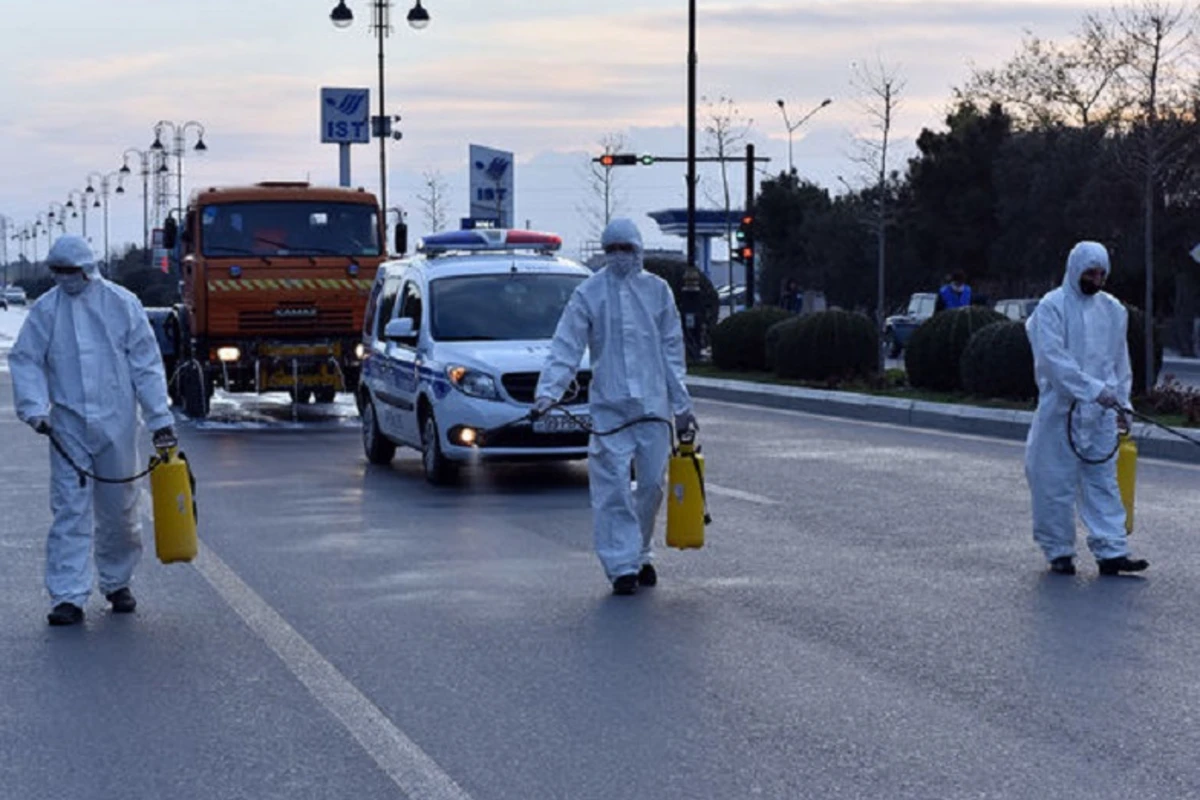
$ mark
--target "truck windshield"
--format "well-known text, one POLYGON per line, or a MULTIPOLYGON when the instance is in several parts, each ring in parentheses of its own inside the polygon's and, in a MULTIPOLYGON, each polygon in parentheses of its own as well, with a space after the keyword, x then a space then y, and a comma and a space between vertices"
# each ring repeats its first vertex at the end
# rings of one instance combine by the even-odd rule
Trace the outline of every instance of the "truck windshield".
POLYGON ((351 256, 375 256, 381 253, 376 209, 365 204, 306 201, 290 202, 248 202, 207 205, 201 211, 201 248, 204 256, 217 257, 234 255, 289 256, 339 255, 351 256))
POLYGON ((573 291, 585 278, 578 275, 515 273, 507 274, 471 276, 438 279, 430 283, 430 318, 432 335, 435 341, 505 340, 536 340, 552 338, 559 318, 573 291))

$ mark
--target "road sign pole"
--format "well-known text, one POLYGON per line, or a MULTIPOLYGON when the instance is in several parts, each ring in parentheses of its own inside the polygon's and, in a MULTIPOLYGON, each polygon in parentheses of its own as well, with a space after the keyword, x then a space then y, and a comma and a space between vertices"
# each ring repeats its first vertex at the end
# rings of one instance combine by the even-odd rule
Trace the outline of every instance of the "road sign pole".
POLYGON ((344 187, 350 187, 351 183, 351 147, 349 143, 344 142, 339 144, 339 186, 344 187))

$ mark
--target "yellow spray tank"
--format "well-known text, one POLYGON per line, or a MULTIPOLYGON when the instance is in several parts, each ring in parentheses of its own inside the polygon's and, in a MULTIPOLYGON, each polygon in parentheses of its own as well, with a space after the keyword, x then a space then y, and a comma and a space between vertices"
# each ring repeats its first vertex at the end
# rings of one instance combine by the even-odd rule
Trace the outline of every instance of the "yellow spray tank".
POLYGON ((669 462, 668 481, 666 545, 679 549, 701 549, 704 543, 705 526, 712 520, 708 514, 704 481, 704 458, 694 440, 694 434, 690 433, 680 437, 680 442, 669 462))
POLYGON ((175 446, 159 453, 159 461, 150 474, 153 501, 156 555, 162 563, 189 562, 197 555, 198 549, 196 508, 194 494, 195 482, 185 456, 175 446))
POLYGON ((1117 461, 1117 479, 1121 497, 1126 513, 1125 527, 1127 535, 1132 534, 1134 527, 1134 514, 1136 479, 1138 451, 1137 446, 1129 432, 1122 432, 1119 438, 1117 461))

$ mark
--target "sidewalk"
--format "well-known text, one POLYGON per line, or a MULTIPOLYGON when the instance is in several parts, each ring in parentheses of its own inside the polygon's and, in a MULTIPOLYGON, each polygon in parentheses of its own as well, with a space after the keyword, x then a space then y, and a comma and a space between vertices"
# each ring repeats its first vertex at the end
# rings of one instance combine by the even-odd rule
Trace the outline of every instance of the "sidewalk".
MULTIPOLYGON (((857 393, 821 390, 735 380, 689 377, 686 383, 693 398, 746 404, 875 422, 1024 441, 1034 412, 881 397, 857 393)), ((1134 430, 1140 456, 1200 464, 1200 448, 1145 423, 1135 423, 1134 430)), ((1200 431, 1189 429, 1183 432, 1200 439, 1200 431)))

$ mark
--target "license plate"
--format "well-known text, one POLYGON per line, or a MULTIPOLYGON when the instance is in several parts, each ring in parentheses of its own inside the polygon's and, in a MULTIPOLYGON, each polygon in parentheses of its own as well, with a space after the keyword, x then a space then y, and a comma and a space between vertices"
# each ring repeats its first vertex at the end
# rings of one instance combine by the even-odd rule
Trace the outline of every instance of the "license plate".
POLYGON ((574 414, 572 418, 564 414, 554 414, 539 418, 533 422, 533 432, 541 434, 572 433, 587 430, 580 425, 591 427, 591 416, 584 414, 574 414))

